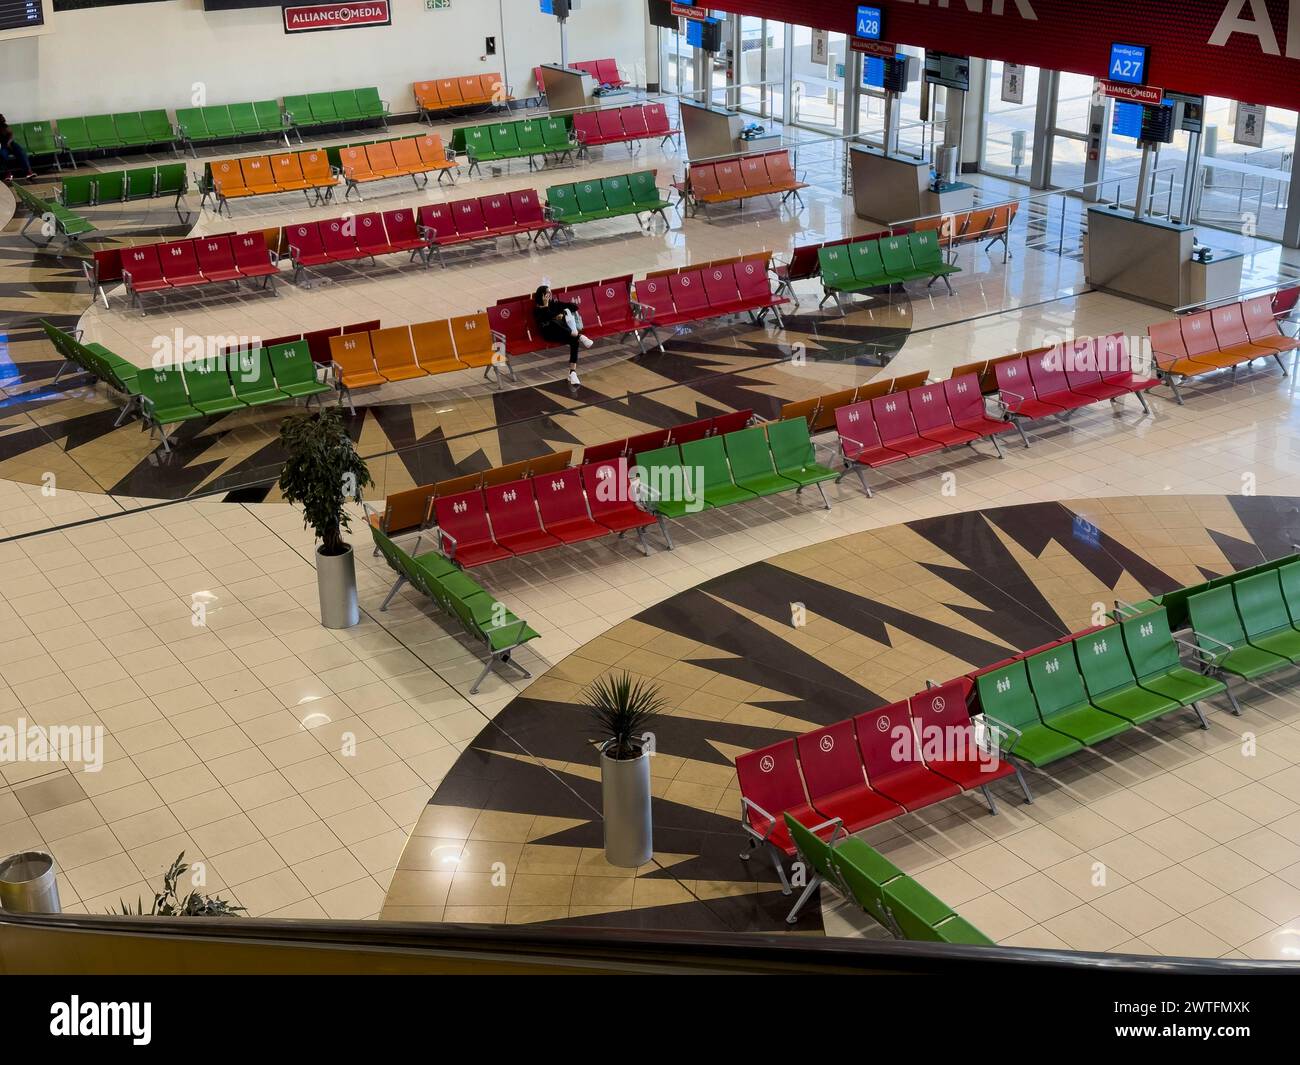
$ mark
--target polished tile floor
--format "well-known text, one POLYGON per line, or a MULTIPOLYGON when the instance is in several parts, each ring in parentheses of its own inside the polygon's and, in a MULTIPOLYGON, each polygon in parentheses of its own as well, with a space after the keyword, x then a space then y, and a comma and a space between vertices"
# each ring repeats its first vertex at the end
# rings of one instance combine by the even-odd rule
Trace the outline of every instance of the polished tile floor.
MULTIPOLYGON (((915 520, 806 546, 724 573, 648 608, 577 650, 501 711, 451 770, 419 822, 394 876, 383 915, 391 919, 590 923, 743 931, 782 930, 789 905, 765 860, 741 863, 733 755, 910 695, 924 686, 1086 626, 1100 610, 1285 551, 1300 534, 1300 511, 1294 498, 1165 495, 1026 504, 915 520), (641 870, 612 869, 601 858, 599 776, 576 702, 582 685, 612 669, 660 684, 673 710, 653 727, 656 856, 641 870), (806 624, 791 625, 792 603, 805 606, 806 624)), ((1013 780, 994 786, 1000 813, 992 817, 977 796, 962 796, 870 829, 862 837, 994 939, 1012 945, 1219 957, 1293 958, 1300 925, 1299 703, 1286 676, 1278 683, 1244 686, 1241 719, 1214 701, 1208 733, 1189 714, 1173 715, 1029 776, 1035 803, 1027 806, 1013 780)), ((879 936, 881 932, 822 889, 826 934, 879 936)), ((817 929, 815 905, 795 928, 817 929)))
MULTIPOLYGON (((978 609, 961 583, 939 604, 929 579, 884 580, 894 565, 981 569, 963 550, 973 512, 1063 500, 1174 581, 1286 550, 1287 510, 1245 520, 1240 507, 1298 494, 1293 382, 1264 367, 1198 384, 1183 408, 1158 398, 1149 417, 1131 403, 1085 411, 998 459, 967 454, 904 462, 877 480, 874 500, 848 481, 831 489, 834 510, 780 497, 676 524, 677 550, 643 556, 624 542, 595 543, 481 571, 484 585, 543 634, 522 656, 536 681, 493 676, 471 697, 479 660, 409 588, 379 613, 392 575, 363 548, 358 553, 364 623, 341 634, 318 627, 310 536, 275 496, 183 498, 214 484, 226 491, 274 473, 273 421, 210 432, 162 463, 135 427, 111 432, 112 405, 79 383, 50 388, 58 361, 32 325, 40 314, 75 321, 90 301, 77 264, 34 253, 11 236, 0 250, 10 369, 0 385, 0 723, 100 724, 107 735, 104 769, 10 763, 0 766, 0 850, 43 845, 56 855, 66 907, 98 911, 148 893, 179 850, 205 867, 207 885, 260 915, 500 920, 677 921, 711 927, 779 927, 783 899, 735 866, 733 755, 813 717, 774 709, 790 692, 732 674, 755 663, 724 629, 682 636, 716 614, 710 584, 761 566, 793 573, 800 551, 830 558, 889 544, 889 563, 853 571, 850 592, 890 605, 886 643, 854 641, 838 666, 851 693, 892 697, 987 647, 1022 645, 1018 605, 1002 602, 1006 630, 978 609), (565 721, 576 685, 624 659, 641 672, 672 678, 680 715, 726 734, 694 733, 689 751, 659 759, 657 783, 682 818, 665 826, 654 870, 627 877, 604 865, 593 815, 594 766, 565 721), (932 615, 978 641, 946 649, 908 619, 932 615), (1175 510, 1195 541, 1165 541, 1145 515, 1175 510), (496 860, 505 862, 509 894, 490 882, 496 860), (558 757, 540 741, 548 729, 564 739, 558 757)), ((1283 691, 1247 695, 1268 760, 1216 777, 1233 741, 1218 717, 1210 736, 1155 737, 1165 747, 1108 750, 1096 792, 1064 777, 1028 815, 1007 796, 998 820, 959 808, 938 840, 930 822, 900 824, 893 857, 997 939, 1181 953, 1263 952, 1258 943, 1287 923, 1293 859, 1266 830, 1294 845, 1286 783, 1297 759, 1283 691), (1255 783, 1232 827, 1186 822, 1215 844, 1196 851, 1189 832, 1181 851, 1141 863, 1112 856, 1114 894, 1049 913, 1051 869, 1119 841, 1130 848, 1152 827, 1255 783), (1220 871, 1224 847, 1262 873, 1239 884, 1220 871), (1199 803, 1181 807, 1177 780, 1203 762, 1199 803), (1038 821, 1071 818, 1119 827, 1116 837, 1038 821), (1128 935, 1089 934, 1108 925, 1073 911, 1092 906, 1128 935), (1177 865, 1222 893, 1191 892, 1177 865), (1032 868, 1011 880, 1003 849, 1032 868), (1255 932, 1237 904, 1274 923, 1255 932)), ((956 291, 858 303, 847 318, 815 314, 816 285, 783 331, 730 325, 672 338, 658 363, 594 351, 577 397, 554 385, 547 365, 501 394, 469 381, 443 391, 374 396, 359 436, 385 490, 717 410, 776 404, 871 378, 881 355, 894 357, 888 373, 947 367, 1064 332, 1141 331, 1162 313, 1084 289, 1078 261, 1014 244, 1012 260, 964 251, 956 291), (805 343, 821 357, 790 363, 791 344, 805 343), (438 448, 437 458, 410 459, 415 444, 438 448)), ((556 284, 854 232, 828 172, 800 215, 755 212, 741 224, 692 219, 666 233, 638 234, 633 223, 599 223, 560 250, 464 256, 446 269, 383 267, 266 299, 180 305, 141 318, 116 299, 87 313, 86 334, 134 358, 173 329, 262 335, 378 316, 388 325, 462 312, 550 277, 556 284)), ((998 528, 1007 553, 1070 624, 1082 597, 1139 594, 1144 579, 1131 558, 1107 581, 1057 556, 1031 517, 1020 537, 998 528)), ((235 229, 312 215, 288 199, 199 225, 235 229)), ((790 641, 754 604, 727 607, 749 632, 790 641)), ((463 188, 542 186, 547 179, 517 171, 463 188)), ((1251 266, 1262 277, 1290 268, 1275 250, 1251 266)), ((612 154, 592 174, 644 168, 612 154)), ((366 206, 395 207, 404 196, 376 195, 366 206)), ((644 152, 664 173, 676 160, 644 152)), ((827 930, 848 927, 828 911, 827 930)))

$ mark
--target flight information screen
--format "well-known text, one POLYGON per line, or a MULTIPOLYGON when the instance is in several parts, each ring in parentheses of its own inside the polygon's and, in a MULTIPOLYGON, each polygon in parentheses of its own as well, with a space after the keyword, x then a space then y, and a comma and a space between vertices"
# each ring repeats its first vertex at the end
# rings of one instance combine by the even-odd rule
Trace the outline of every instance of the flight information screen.
POLYGON ((41 0, 0 0, 0 31, 16 30, 44 25, 43 10, 41 0))

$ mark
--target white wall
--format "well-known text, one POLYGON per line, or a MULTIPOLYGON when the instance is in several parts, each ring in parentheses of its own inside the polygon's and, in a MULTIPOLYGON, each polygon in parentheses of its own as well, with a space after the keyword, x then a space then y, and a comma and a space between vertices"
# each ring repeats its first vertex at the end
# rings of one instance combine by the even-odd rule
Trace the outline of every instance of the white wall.
MULTIPOLYGON (((412 81, 502 70, 520 98, 534 94, 532 67, 560 59, 559 23, 541 12, 537 0, 454 0, 451 9, 426 11, 423 0, 392 0, 392 26, 285 35, 279 7, 205 12, 200 0, 166 0, 156 3, 51 13, 52 34, 0 43, 0 109, 11 122, 147 108, 189 106, 197 83, 204 84, 207 104, 231 103, 315 91, 376 85, 395 113, 413 110, 412 81), (486 36, 497 37, 497 55, 481 60, 486 36)), ((569 60, 615 57, 629 79, 644 84, 645 21, 643 0, 584 0, 569 21, 569 60)))

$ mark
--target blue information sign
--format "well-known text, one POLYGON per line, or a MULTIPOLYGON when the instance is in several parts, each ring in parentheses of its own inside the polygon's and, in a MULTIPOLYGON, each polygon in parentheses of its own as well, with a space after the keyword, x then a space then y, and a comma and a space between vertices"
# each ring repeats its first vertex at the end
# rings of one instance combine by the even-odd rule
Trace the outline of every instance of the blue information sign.
POLYGON ((1112 134, 1127 137, 1137 140, 1141 138, 1142 114, 1142 104, 1121 100, 1116 100, 1113 107, 1112 116, 1112 134))
POLYGON ((883 58, 871 56, 864 56, 862 67, 862 87, 884 88, 884 70, 885 62, 883 58))
POLYGON ((880 7, 870 6, 858 6, 857 10, 855 30, 855 36, 866 39, 880 40, 882 31, 882 15, 880 7))
POLYGON ((1147 57, 1147 46, 1115 43, 1111 47, 1107 78, 1112 81, 1138 85, 1145 84, 1147 57))

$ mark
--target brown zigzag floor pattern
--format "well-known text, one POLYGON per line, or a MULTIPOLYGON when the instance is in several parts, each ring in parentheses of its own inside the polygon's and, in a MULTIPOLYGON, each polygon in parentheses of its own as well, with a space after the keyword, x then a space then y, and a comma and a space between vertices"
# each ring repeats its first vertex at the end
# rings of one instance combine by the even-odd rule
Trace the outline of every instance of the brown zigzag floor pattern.
MULTIPOLYGON (((649 608, 581 648, 528 687, 469 745, 436 793, 407 846, 389 892, 385 918, 499 922, 555 921, 618 926, 746 931, 782 930, 790 900, 781 895, 769 862, 743 862, 733 758, 740 753, 907 696, 925 686, 1089 625, 1098 610, 1288 553, 1300 535, 1300 511, 1294 498, 1208 497, 1130 498, 1022 505, 927 519, 825 542, 728 573, 649 608), (660 685, 674 710, 657 728, 654 773, 656 852, 651 865, 635 871, 613 869, 603 862, 598 769, 577 699, 582 686, 608 670, 625 670, 660 685), (792 603, 806 608, 806 625, 792 626, 792 603)), ((937 866, 958 838, 957 852, 1033 830, 1066 812, 1099 763, 1138 776, 1161 765, 1187 763, 1234 728, 1215 707, 1212 734, 1201 733, 1187 715, 1162 720, 1032 777, 1036 805, 1019 804, 1013 783, 997 785, 1002 815, 992 819, 978 799, 964 796, 870 830, 865 836, 908 872, 937 866)), ((1260 732, 1300 718, 1300 707, 1275 709, 1263 690, 1242 693, 1260 732)), ((804 932, 820 927, 815 904, 799 922, 804 932)))

